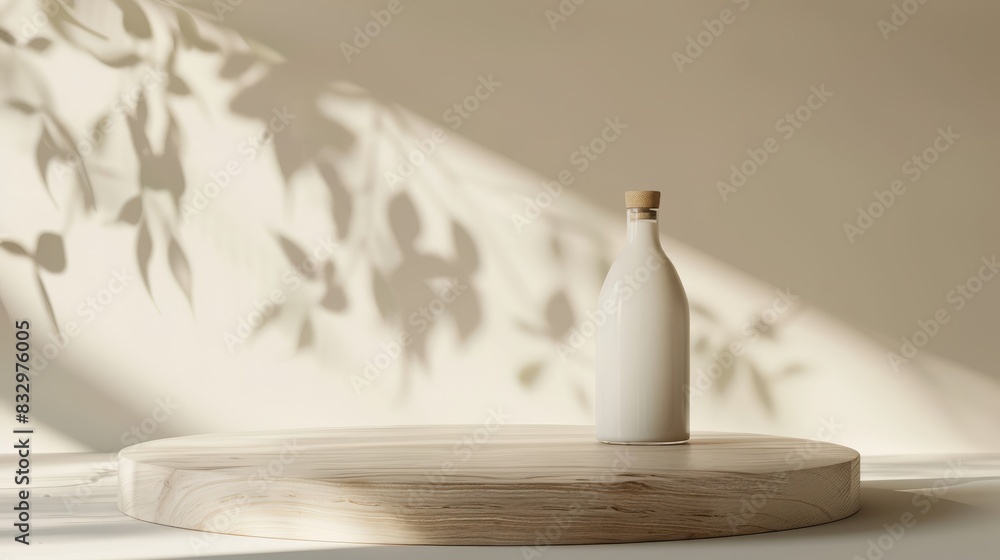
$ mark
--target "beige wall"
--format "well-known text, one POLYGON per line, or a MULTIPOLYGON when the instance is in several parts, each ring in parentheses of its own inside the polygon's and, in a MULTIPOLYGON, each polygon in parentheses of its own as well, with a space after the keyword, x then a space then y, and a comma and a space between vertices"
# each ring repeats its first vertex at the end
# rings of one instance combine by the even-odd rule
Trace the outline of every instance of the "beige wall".
MULTIPOLYGON (((218 23, 197 17, 202 36, 223 50, 178 49, 174 71, 195 94, 153 84, 145 130, 152 154, 170 154, 169 115, 177 122, 177 168, 161 162, 142 175, 133 132, 124 119, 85 161, 92 178, 96 209, 87 212, 83 185, 49 170, 50 199, 35 167, 43 117, 6 109, 1 152, 6 176, 0 209, 0 236, 30 248, 41 231, 59 232, 65 242, 66 270, 40 272, 59 323, 78 322, 82 333, 39 374, 38 418, 50 432, 52 449, 116 449, 169 397, 181 404, 149 436, 288 426, 415 422, 480 422, 497 406, 518 422, 590 422, 592 342, 563 360, 558 351, 591 307, 606 268, 622 241, 621 191, 635 187, 663 190, 662 232, 697 310, 692 328, 698 372, 772 302, 775 288, 791 290, 802 302, 694 402, 693 428, 759 431, 815 437, 830 417, 843 426, 834 439, 872 453, 996 448, 997 349, 1000 288, 991 280, 960 310, 948 293, 997 252, 996 125, 998 39, 989 27, 1000 9, 990 2, 928 2, 884 39, 878 20, 891 20, 893 2, 589 2, 551 26, 545 11, 561 9, 558 2, 408 2, 348 63, 341 47, 388 2, 350 4, 244 2, 218 23), (416 333, 408 314, 437 298, 450 277, 469 286, 373 384, 356 393, 350 381, 400 332, 416 333), (143 226, 150 232, 149 291, 138 279, 91 321, 78 307, 108 285, 113 269, 141 274, 143 226), (284 275, 298 256, 277 240, 277 233, 311 253, 320 238, 333 237, 332 270, 292 285, 284 275), (941 307, 950 319, 914 360, 894 372, 885 356, 941 307), (246 344, 227 345, 224 338, 275 288, 289 300, 246 344), (898 179, 907 188, 864 234, 849 240, 843 228, 898 179), (565 169, 573 183, 520 232, 511 220, 565 169), (717 183, 764 145, 775 153, 736 191, 723 198, 717 183), (242 142, 283 106, 296 116, 248 161, 242 142), (429 138, 436 150, 410 179, 392 188, 385 178, 413 148, 429 138), (681 70, 675 58, 726 8, 731 22, 681 70), (235 159, 242 168, 190 221, 182 218, 209 181, 235 159), (628 126, 582 171, 577 149, 603 132, 608 118, 628 126), (949 128, 958 136, 919 177, 905 164, 949 128), (113 222, 145 176, 144 225, 113 222), (452 106, 475 94, 482 80, 496 82, 456 131, 452 106), (811 102, 808 120, 792 130, 780 119, 811 102), (822 104, 811 94, 823 88, 833 94, 822 104), (172 237, 186 256, 170 251, 172 237)), ((160 4, 142 2, 154 39, 134 39, 123 33, 117 9, 85 6, 75 16, 109 36, 105 42, 69 26, 71 42, 50 24, 40 31, 55 43, 43 53, 0 47, 3 95, 45 106, 79 137, 151 68, 169 61, 177 15, 160 4), (125 68, 107 67, 88 50, 109 61, 136 52, 144 61, 125 68)), ((2 252, 0 296, 10 316, 31 316, 42 334, 49 324, 30 259, 2 252)), ((30 8, 0 13, 0 27, 16 31, 30 8)))

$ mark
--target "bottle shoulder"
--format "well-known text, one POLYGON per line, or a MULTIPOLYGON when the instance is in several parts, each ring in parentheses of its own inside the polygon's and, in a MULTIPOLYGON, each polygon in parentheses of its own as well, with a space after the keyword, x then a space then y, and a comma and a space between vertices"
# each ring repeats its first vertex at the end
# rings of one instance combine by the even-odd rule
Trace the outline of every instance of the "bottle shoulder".
POLYGON ((620 290, 628 287, 635 288, 644 284, 651 283, 678 293, 686 303, 686 293, 676 268, 659 245, 636 246, 628 245, 619 254, 611 265, 601 289, 601 298, 611 297, 617 286, 620 290))
POLYGON ((658 270, 661 265, 677 276, 677 269, 666 254, 661 245, 636 245, 628 244, 620 251, 612 262, 609 272, 609 276, 614 272, 620 274, 628 274, 630 270, 636 270, 644 267, 653 270, 658 270))

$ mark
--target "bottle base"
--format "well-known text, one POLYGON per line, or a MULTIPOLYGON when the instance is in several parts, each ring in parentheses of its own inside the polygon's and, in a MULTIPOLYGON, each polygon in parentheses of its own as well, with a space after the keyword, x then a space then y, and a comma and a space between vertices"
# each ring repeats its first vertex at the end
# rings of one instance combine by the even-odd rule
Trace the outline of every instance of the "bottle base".
POLYGON ((615 441, 598 439, 599 443, 614 445, 635 445, 658 446, 681 445, 689 442, 691 438, 686 438, 686 439, 674 441, 615 441))

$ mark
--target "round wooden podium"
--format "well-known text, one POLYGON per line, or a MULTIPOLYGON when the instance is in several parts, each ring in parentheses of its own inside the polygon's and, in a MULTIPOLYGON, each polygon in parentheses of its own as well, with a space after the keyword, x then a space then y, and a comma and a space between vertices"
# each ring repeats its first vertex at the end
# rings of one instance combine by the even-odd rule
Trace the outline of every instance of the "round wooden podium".
POLYGON ((471 425, 366 428, 333 428, 205 435, 148 441, 122 450, 119 455, 119 508, 127 515, 145 521, 182 528, 249 536, 363 543, 398 544, 547 546, 551 544, 623 543, 740 535, 817 525, 848 517, 860 508, 859 454, 852 449, 823 442, 752 434, 695 433, 688 444, 669 446, 604 445, 595 440, 593 426, 471 425))

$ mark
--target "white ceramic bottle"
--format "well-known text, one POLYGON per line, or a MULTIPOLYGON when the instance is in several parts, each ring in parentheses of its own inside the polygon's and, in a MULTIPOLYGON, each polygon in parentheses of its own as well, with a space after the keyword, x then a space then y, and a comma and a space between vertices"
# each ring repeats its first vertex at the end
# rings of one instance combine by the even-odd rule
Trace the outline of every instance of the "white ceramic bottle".
POLYGON ((666 444, 685 443, 689 438, 689 309, 686 294, 677 271, 667 258, 660 243, 657 219, 660 195, 659 191, 627 191, 626 196, 627 218, 627 244, 611 267, 599 296, 598 308, 607 317, 598 327, 596 345, 596 420, 597 438, 604 443, 641 444, 666 444))

